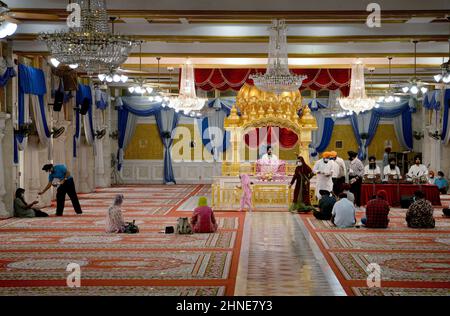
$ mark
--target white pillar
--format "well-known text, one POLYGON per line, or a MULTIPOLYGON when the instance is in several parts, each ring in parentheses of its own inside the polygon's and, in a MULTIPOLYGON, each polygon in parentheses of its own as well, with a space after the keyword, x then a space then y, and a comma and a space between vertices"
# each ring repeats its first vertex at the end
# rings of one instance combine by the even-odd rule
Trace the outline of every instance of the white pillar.
POLYGON ((96 173, 95 178, 95 186, 98 187, 107 187, 107 182, 105 178, 104 154, 103 150, 104 146, 104 139, 98 139, 95 144, 96 148, 95 165, 95 169, 96 173))
POLYGON ((5 168, 6 170, 3 160, 3 148, 2 150, 3 142, 3 137, 5 136, 5 132, 6 122, 9 118, 9 114, 1 113, 0 114, 0 218, 10 217, 11 216, 10 211, 8 211, 6 207, 4 202, 4 198, 6 193, 5 180, 5 168))
POLYGON ((91 192, 89 184, 89 174, 88 153, 88 146, 84 145, 82 141, 79 147, 81 162, 79 176, 80 177, 79 182, 79 192, 82 193, 87 193, 91 192))

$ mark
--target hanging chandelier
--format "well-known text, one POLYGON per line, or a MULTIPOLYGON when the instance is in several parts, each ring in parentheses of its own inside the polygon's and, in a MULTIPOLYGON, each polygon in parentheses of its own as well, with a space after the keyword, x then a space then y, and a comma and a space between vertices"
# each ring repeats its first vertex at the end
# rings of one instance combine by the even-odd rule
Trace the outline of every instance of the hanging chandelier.
POLYGON ((448 58, 447 62, 443 62, 440 67, 441 68, 441 72, 440 73, 435 75, 434 78, 435 81, 439 83, 442 82, 446 84, 450 83, 450 38, 448 39, 449 47, 449 60, 448 58))
POLYGON ((301 87, 302 83, 306 76, 302 75, 296 75, 290 72, 288 65, 287 42, 287 28, 284 20, 274 20, 271 27, 269 28, 270 34, 268 60, 267 69, 265 74, 259 73, 250 76, 256 86, 261 90, 277 94, 281 94, 283 92, 292 92, 297 90, 301 87))
POLYGON ((53 58, 60 62, 91 74, 95 72, 109 71, 110 69, 117 68, 127 60, 131 50, 139 43, 130 37, 118 35, 114 35, 109 29, 105 0, 77 0, 76 3, 80 4, 81 12, 81 16, 80 27, 76 27, 72 28, 68 31, 63 31, 52 33, 40 33, 38 39, 45 41, 53 58))
POLYGON ((200 98, 196 96, 194 69, 192 64, 189 59, 182 65, 179 95, 175 97, 171 97, 170 100, 169 107, 173 108, 177 112, 184 112, 185 115, 195 116, 199 116, 200 112, 204 107, 206 103, 207 99, 205 98, 200 98))
POLYGON ((352 65, 351 81, 350 92, 348 97, 342 98, 337 98, 340 105, 344 110, 358 114, 372 109, 376 106, 376 100, 373 98, 367 97, 365 90, 364 71, 364 66, 360 60, 352 65))
POLYGON ((416 39, 414 42, 413 40, 414 46, 414 76, 408 83, 408 84, 403 87, 402 90, 405 93, 411 93, 412 95, 425 94, 428 90, 429 89, 423 85, 425 84, 421 82, 417 77, 417 45, 418 41, 416 39))
POLYGON ((391 87, 391 65, 392 57, 389 56, 388 58, 389 62, 389 84, 388 89, 385 94, 384 96, 379 97, 378 102, 392 103, 396 103, 400 102, 400 97, 396 96, 393 89, 391 87))

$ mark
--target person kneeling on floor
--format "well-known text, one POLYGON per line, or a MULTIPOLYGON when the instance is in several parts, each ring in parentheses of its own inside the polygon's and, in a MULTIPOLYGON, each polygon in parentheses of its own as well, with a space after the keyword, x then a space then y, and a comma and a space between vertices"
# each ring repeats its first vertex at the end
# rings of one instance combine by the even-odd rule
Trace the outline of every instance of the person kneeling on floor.
POLYGON ((113 204, 108 210, 106 221, 106 229, 105 229, 107 233, 123 233, 125 232, 126 224, 123 218, 121 207, 123 203, 123 198, 124 198, 122 194, 118 194, 115 198, 113 204))
POLYGON ((48 217, 48 214, 42 211, 38 208, 33 206, 39 203, 37 202, 39 201, 34 201, 30 204, 27 203, 24 198, 25 190, 22 188, 18 188, 16 191, 15 195, 14 204, 14 217, 26 218, 41 217, 48 217))
POLYGON ((387 201, 387 193, 383 190, 379 190, 377 193, 376 198, 368 201, 366 208, 366 217, 361 219, 361 223, 367 227, 372 228, 387 228, 389 221, 388 216, 390 209, 389 205, 387 201))
POLYGON ((331 222, 336 226, 340 228, 351 227, 356 224, 356 209, 353 203, 347 199, 347 196, 344 192, 339 195, 339 200, 334 204, 332 212, 331 222))
POLYGON ((195 233, 213 233, 217 231, 218 225, 215 218, 213 211, 207 204, 207 197, 200 197, 198 201, 198 207, 194 211, 193 215, 191 219, 191 224, 195 233))
POLYGON ((313 211, 313 213, 314 217, 320 220, 330 220, 332 215, 333 206, 335 205, 336 201, 335 197, 331 195, 329 191, 325 190, 320 190, 319 194, 321 195, 321 199, 319 201, 318 208, 319 206, 319 211, 313 211))

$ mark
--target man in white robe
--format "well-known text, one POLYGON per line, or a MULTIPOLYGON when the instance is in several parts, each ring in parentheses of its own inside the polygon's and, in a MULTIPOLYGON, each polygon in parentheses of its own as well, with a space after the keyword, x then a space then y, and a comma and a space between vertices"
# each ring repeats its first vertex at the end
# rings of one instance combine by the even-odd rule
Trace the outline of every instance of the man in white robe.
POLYGON ((407 177, 412 180, 422 177, 426 177, 428 175, 428 171, 427 167, 423 164, 422 165, 420 156, 417 156, 413 159, 415 160, 415 164, 411 166, 407 174, 407 177))
POLYGON ((315 192, 317 199, 320 200, 321 196, 319 192, 322 190, 326 190, 327 191, 332 192, 333 186, 333 182, 332 180, 334 165, 332 164, 336 162, 330 163, 330 152, 324 152, 321 159, 317 161, 313 168, 313 172, 317 177, 315 192))
POLYGON ((275 162, 279 160, 277 156, 276 155, 272 153, 272 147, 270 146, 267 147, 267 152, 262 156, 261 160, 264 162, 275 162))
POLYGON ((400 170, 398 166, 396 166, 395 158, 390 158, 389 161, 388 165, 384 167, 383 172, 384 181, 389 181, 389 177, 393 178, 394 180, 398 180, 402 179, 400 170))

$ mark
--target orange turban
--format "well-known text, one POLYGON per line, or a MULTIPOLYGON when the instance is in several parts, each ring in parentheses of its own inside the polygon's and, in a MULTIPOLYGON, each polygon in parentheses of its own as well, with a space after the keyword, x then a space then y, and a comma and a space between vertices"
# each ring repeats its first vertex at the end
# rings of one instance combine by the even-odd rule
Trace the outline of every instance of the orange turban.
POLYGON ((337 152, 333 151, 330 152, 330 157, 334 157, 332 158, 337 157, 337 152))
POLYGON ((322 155, 323 158, 330 158, 331 157, 330 152, 324 152, 322 155))

